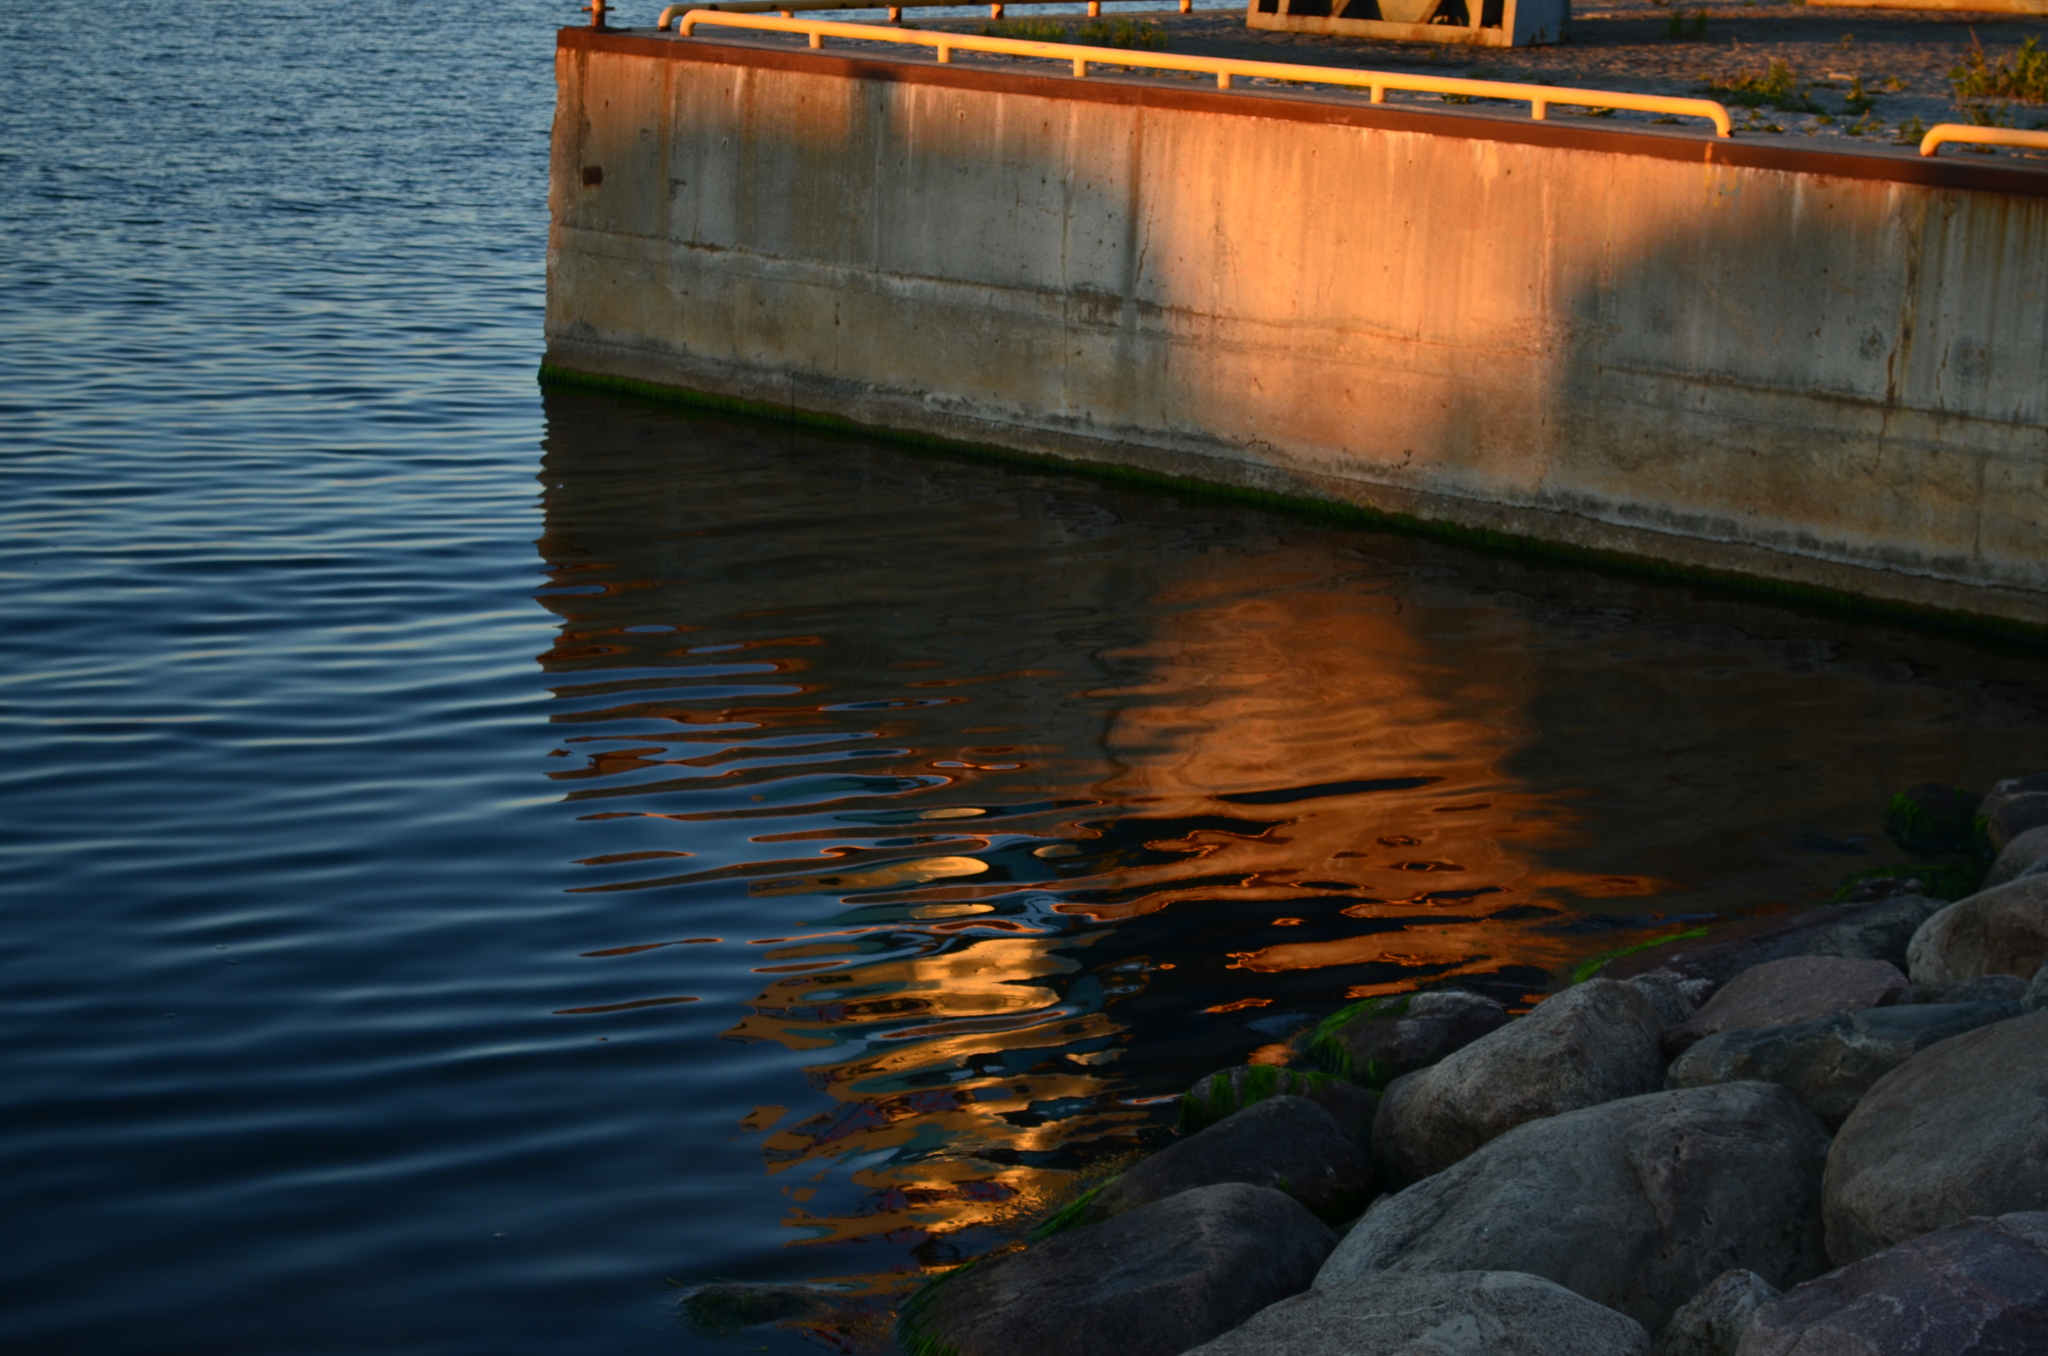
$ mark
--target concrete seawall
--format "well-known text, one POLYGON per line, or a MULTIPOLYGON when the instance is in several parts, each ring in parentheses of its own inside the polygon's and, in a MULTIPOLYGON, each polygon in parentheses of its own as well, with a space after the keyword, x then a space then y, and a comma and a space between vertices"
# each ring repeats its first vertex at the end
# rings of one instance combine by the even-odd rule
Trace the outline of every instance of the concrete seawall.
POLYGON ((1673 130, 1418 111, 1303 95, 1220 94, 1174 81, 1091 79, 570 29, 561 34, 552 170, 546 364, 552 372, 642 383, 905 433, 1346 504, 1449 526, 2042 629, 2048 609, 2048 171, 1977 160, 1815 150, 1673 130))

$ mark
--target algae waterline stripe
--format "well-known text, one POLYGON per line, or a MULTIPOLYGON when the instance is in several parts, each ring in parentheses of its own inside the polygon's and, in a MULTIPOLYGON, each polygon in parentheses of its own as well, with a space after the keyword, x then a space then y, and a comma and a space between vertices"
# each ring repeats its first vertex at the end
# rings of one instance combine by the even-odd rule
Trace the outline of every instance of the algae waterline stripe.
POLYGON ((1868 596, 1847 590, 1667 560, 1408 514, 1349 502, 1100 461, 1080 459, 864 423, 839 415, 632 378, 588 372, 545 361, 537 372, 541 386, 609 392, 657 403, 723 411, 749 418, 880 440, 924 451, 965 456, 1279 511, 1326 524, 1387 531, 1447 541, 1497 553, 1567 562, 1795 604, 2017 643, 2027 649, 2048 649, 2048 627, 1999 616, 1868 596))
POLYGON ((2010 162, 1922 158, 1914 147, 1823 149, 1786 144, 1782 137, 1722 139, 1700 130, 1657 126, 1583 126, 1564 120, 1532 121, 1519 112, 1498 114, 1466 107, 1439 111, 1365 102, 1360 98, 1302 90, 1242 90, 1226 93, 1157 80, 1098 74, 1083 80, 1030 70, 997 70, 954 62, 944 65, 880 56, 846 56, 794 48, 577 27, 558 30, 558 47, 693 62, 1052 98, 1493 141, 1856 180, 1888 181, 1921 187, 2048 198, 2048 169, 2010 162))

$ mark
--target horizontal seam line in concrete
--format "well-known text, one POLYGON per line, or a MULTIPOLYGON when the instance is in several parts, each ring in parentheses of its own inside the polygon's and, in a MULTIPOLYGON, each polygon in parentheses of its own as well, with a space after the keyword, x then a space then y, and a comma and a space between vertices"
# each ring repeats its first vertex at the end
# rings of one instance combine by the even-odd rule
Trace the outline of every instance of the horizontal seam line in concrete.
POLYGON ((1814 149, 1646 129, 1572 127, 1548 121, 1365 105, 1282 91, 1217 92, 1105 77, 1077 80, 1066 76, 892 60, 570 27, 557 31, 560 48, 600 50, 684 62, 790 70, 855 79, 929 85, 1051 98, 1351 126, 1376 130, 1494 141, 1839 178, 1896 182, 1920 187, 2048 198, 2048 170, 1942 159, 1814 149))

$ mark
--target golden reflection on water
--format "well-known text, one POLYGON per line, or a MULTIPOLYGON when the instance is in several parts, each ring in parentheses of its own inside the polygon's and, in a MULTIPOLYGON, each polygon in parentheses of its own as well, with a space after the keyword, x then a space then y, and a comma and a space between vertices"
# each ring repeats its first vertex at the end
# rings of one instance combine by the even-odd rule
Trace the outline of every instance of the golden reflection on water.
MULTIPOLYGON (((1524 967, 1553 972, 1586 952, 1584 939, 1540 930, 1562 900, 1656 893, 1655 880, 1582 875, 1545 867, 1536 852, 1582 833, 1566 802, 1534 794, 1501 766, 1525 738, 1526 639, 1495 621, 1482 640, 1484 662, 1440 654, 1410 627, 1399 599, 1365 589, 1307 588, 1308 564, 1281 550, 1256 560, 1199 557, 1172 574, 1150 608, 1153 632, 1114 656, 1136 680, 1086 694, 1113 709, 1087 799, 1159 828, 1106 853, 1085 815, 1061 825, 1030 855, 1050 868, 1061 897, 1047 911, 1107 926, 1174 908, 1183 886, 1259 904, 1274 926, 1339 925, 1337 934, 1229 950, 1225 967, 1252 975, 1372 965, 1382 979, 1332 986, 1333 997, 1399 991, 1420 981, 1524 967), (1490 914, 1533 903, 1527 921, 1471 918, 1475 900, 1490 914)), ((885 861, 887 850, 834 841, 815 849, 835 862, 824 872, 788 859, 665 878, 671 881, 747 876, 754 896, 825 895, 895 911, 887 927, 913 926, 933 944, 928 953, 859 964, 845 943, 864 928, 791 938, 764 952, 758 974, 774 976, 727 1036, 808 1051, 842 1050, 864 1027, 889 1026, 853 1058, 808 1066, 808 1078, 841 1106, 769 1134, 761 1149, 770 1174, 803 1177, 833 1163, 891 1160, 853 1175, 871 1194, 858 1215, 812 1214, 798 1185, 784 1221, 808 1243, 942 1236, 1040 1211, 1070 1180, 1066 1171, 1016 1166, 1018 1159, 1157 1123, 1146 1107, 1118 1104, 1114 1064, 1125 1027, 1106 1010, 1079 1007, 1042 979, 1075 972, 1091 935, 1042 934, 984 901, 1016 893, 1014 880, 987 881, 989 839, 942 838, 944 853, 885 861), (943 1087, 901 1091, 921 1074, 974 1070, 994 1056, 1035 1053, 1025 1071, 958 1077, 943 1087), (1085 1105, 1089 1113, 1038 1120, 1033 1108, 1085 1105)), ((922 809, 916 819, 946 828, 984 816, 978 806, 922 809)), ((1204 1013, 1254 1012, 1275 1000, 1255 995, 1206 1006, 1204 1013)), ((1287 1045, 1270 1041, 1247 1054, 1261 1063, 1285 1060, 1287 1045)), ((987 767, 963 756, 925 760, 928 767, 987 767)))

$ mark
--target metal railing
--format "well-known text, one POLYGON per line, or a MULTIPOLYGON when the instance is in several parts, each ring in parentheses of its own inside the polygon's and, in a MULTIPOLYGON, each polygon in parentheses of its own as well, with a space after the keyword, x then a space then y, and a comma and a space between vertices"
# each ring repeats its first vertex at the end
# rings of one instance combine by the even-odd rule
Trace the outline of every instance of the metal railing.
POLYGON ((2007 128, 1957 124, 1937 124, 1927 131, 1920 144, 1919 154, 1933 157, 1942 144, 1972 144, 2048 150, 2048 131, 2029 131, 2007 128))
MULTIPOLYGON (((755 14, 778 13, 785 18, 793 18, 797 11, 886 9, 889 24, 901 24, 904 8, 976 8, 986 5, 993 19, 1002 19, 1007 5, 1075 3, 1075 0, 910 0, 906 3, 860 3, 856 0, 712 0, 712 3, 669 5, 660 12, 657 27, 666 30, 678 16, 694 8, 713 12, 755 14)), ((1088 16, 1099 17, 1104 0, 1086 0, 1088 16)), ((1178 0, 1179 12, 1192 13, 1193 0, 1178 0)), ((1158 0, 1133 0, 1156 8, 1158 0)))
POLYGON ((1075 78, 1085 78, 1089 65, 1151 68, 1214 75, 1219 89, 1230 89, 1236 77, 1366 88, 1373 103, 1383 103, 1389 90, 1530 103, 1532 119, 1546 119, 1551 106, 1623 109, 1708 119, 1722 138, 1732 136, 1732 121, 1724 106, 1712 100, 1546 86, 1484 80, 1222 58, 1168 55, 1154 52, 851 23, 690 9, 678 18, 671 17, 682 6, 672 6, 662 14, 686 38, 702 25, 806 35, 812 48, 822 47, 825 37, 932 47, 938 62, 949 63, 957 50, 1070 62, 1075 78))

